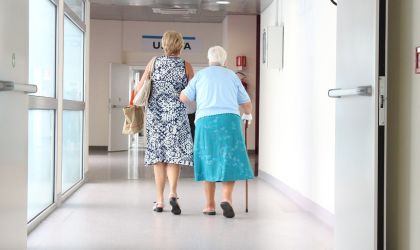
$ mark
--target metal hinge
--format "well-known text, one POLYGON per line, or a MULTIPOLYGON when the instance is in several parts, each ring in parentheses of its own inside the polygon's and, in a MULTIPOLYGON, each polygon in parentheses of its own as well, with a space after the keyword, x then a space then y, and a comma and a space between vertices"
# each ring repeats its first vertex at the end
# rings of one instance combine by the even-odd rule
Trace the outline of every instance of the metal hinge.
POLYGON ((378 120, 379 126, 385 126, 386 124, 386 120, 387 100, 387 78, 384 76, 380 76, 379 79, 379 92, 378 111, 378 120))

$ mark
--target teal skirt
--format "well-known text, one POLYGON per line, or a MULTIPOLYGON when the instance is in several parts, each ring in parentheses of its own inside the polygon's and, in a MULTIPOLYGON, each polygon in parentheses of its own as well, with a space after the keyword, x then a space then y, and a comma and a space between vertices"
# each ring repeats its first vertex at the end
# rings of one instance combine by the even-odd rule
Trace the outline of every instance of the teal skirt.
POLYGON ((254 177, 249 160, 243 137, 240 117, 235 114, 221 114, 201 118, 196 121, 194 145, 194 164, 195 180, 200 181, 219 182, 251 179, 254 177))

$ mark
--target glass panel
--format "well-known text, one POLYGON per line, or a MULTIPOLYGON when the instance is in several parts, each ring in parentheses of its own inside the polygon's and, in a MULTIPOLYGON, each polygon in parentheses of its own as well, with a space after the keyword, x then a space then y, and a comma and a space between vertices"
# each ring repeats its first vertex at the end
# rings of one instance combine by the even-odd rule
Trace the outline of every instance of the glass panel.
POLYGON ((79 18, 83 21, 84 21, 84 6, 85 8, 84 1, 82 0, 65 0, 65 2, 79 18))
POLYGON ((48 0, 31 0, 29 3, 29 83, 38 85, 38 92, 34 95, 50 97, 55 97, 55 74, 56 40, 56 6, 48 0))
POLYGON ((32 219, 53 203, 54 191, 54 168, 55 164, 54 159, 54 152, 55 124, 54 120, 55 115, 53 110, 29 110, 29 117, 28 142, 28 210, 27 218, 29 222, 32 219))
POLYGON ((83 142, 82 138, 83 126, 83 111, 63 111, 63 138, 62 173, 62 190, 63 194, 66 191, 82 179, 83 173, 82 161, 83 159, 83 142))
POLYGON ((84 35, 82 31, 71 21, 66 16, 64 23, 64 89, 63 93, 64 99, 71 100, 79 101, 83 101, 83 95, 84 79, 83 75, 84 71, 84 43, 83 39, 84 35))

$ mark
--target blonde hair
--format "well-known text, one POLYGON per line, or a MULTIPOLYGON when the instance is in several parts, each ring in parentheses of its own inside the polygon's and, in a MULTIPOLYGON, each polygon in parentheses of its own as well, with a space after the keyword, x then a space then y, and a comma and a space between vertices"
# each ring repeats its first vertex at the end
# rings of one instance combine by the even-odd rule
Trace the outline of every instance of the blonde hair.
POLYGON ((174 31, 167 31, 163 34, 162 41, 162 46, 166 55, 179 55, 184 46, 184 42, 182 34, 178 32, 174 31))
POLYGON ((215 64, 219 64, 220 66, 224 66, 227 58, 227 54, 224 48, 220 46, 214 46, 208 49, 208 56, 209 64, 211 65, 215 64))

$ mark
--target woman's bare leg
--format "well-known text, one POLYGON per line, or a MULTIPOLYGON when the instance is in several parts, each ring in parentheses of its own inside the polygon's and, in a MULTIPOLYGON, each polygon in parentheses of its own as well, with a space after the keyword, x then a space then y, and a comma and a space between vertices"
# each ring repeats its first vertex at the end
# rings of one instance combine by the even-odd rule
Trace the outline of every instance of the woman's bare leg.
POLYGON ((180 173, 180 169, 179 165, 175 164, 168 164, 167 170, 168 180, 169 178, 170 192, 170 204, 172 207, 171 212, 176 215, 177 215, 181 214, 181 210, 177 200, 178 195, 177 194, 177 185, 179 178, 180 173))
POLYGON ((167 169, 166 169, 170 187, 170 197, 177 197, 177 184, 179 179, 180 173, 180 169, 179 165, 175 164, 167 164, 167 169))
POLYGON ((205 210, 208 211, 214 211, 215 209, 215 194, 216 184, 217 183, 213 182, 204 181, 204 187, 206 199, 206 206, 205 210))
POLYGON ((223 202, 221 202, 221 206, 223 210, 223 215, 227 218, 233 218, 235 215, 235 213, 232 206, 232 194, 234 186, 235 181, 230 181, 228 182, 223 182, 223 202))
POLYGON ((226 201, 232 204, 232 194, 235 182, 233 181, 229 181, 227 182, 223 182, 223 201, 226 201))
POLYGON ((154 165, 154 173, 156 189, 156 202, 160 204, 163 208, 164 196, 164 191, 166 179, 166 164, 162 163, 158 163, 154 165))

